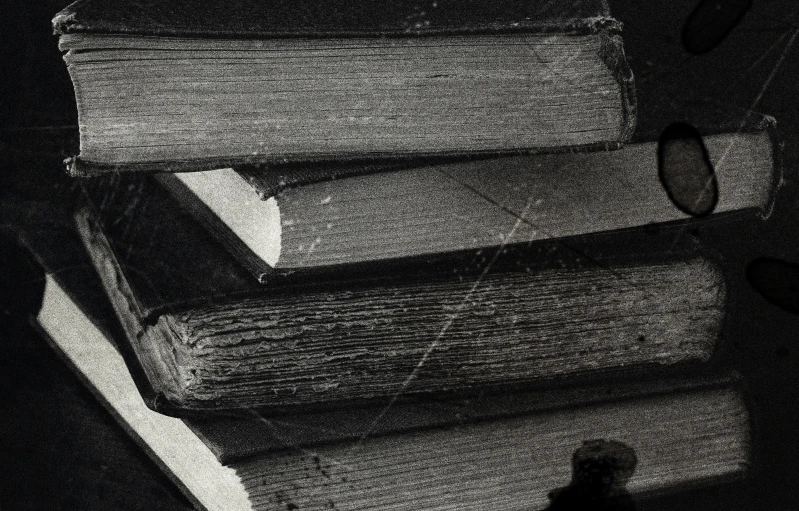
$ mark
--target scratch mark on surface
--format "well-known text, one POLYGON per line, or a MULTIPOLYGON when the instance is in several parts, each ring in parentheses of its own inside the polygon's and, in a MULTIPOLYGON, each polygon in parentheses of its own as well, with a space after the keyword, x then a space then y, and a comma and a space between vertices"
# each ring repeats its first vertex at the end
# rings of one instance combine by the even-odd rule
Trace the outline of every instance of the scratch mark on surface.
MULTIPOLYGON (((276 426, 272 422, 272 421, 263 416, 255 410, 251 409, 246 409, 250 414, 258 420, 266 425, 271 431, 275 438, 279 440, 284 446, 297 450, 306 455, 320 459, 324 458, 317 452, 305 449, 292 442, 284 437, 276 426)), ((352 467, 335 459, 325 457, 325 461, 336 467, 340 467, 348 471, 352 471, 352 467)))
POLYGON ((359 438, 348 450, 349 454, 360 445, 373 432, 377 425, 405 391, 418 374, 429 358, 432 353, 439 345, 443 337, 457 318, 459 312, 463 308, 501 254, 503 250, 520 226, 524 223, 523 220, 531 206, 533 200, 529 199, 521 214, 517 216, 517 220, 501 244, 496 250, 492 258, 486 265, 471 287, 465 294, 457 308, 457 312, 451 313, 439 332, 430 344, 412 371, 406 378, 397 392, 393 394, 389 401, 359 438))
MULTIPOLYGON (((778 59, 743 118, 736 130, 736 134, 740 134, 746 126, 750 116, 761 100, 776 74, 783 63, 799 34, 799 26, 797 26, 778 59)), ((724 151, 714 164, 715 168, 719 169, 730 152, 734 144, 734 139, 726 147, 724 151)), ((689 227, 683 227, 675 236, 674 240, 670 248, 672 249, 676 244, 679 237, 689 227)), ((705 184, 705 189, 709 189, 713 184, 713 178, 709 178, 705 184)))
MULTIPOLYGON (((785 39, 791 32, 787 30, 781 34, 750 66, 740 74, 741 77, 749 73, 778 47, 785 39)), ((735 85, 739 84, 741 80, 740 79, 730 84, 727 90, 729 90, 735 85)))
MULTIPOLYGON (((740 133, 744 128, 754 108, 758 105, 779 69, 783 63, 789 51, 792 47, 799 33, 799 26, 793 32, 791 37, 776 63, 748 110, 749 110, 738 127, 736 133, 740 133)), ((715 164, 717 168, 721 166, 724 160, 729 153, 733 144, 732 141, 727 147, 722 155, 715 164)))
POLYGON ((301 263, 305 263, 307 259, 313 252, 316 246, 317 246, 321 243, 321 239, 320 237, 316 237, 304 253, 304 255, 301 261, 301 263))
MULTIPOLYGON (((438 169, 440 173, 449 178, 515 218, 520 222, 546 234, 548 241, 556 243, 568 250, 590 261, 597 266, 606 270, 620 280, 625 281, 630 280, 617 272, 611 267, 594 258, 580 250, 568 244, 562 237, 556 236, 542 226, 531 222, 526 217, 531 205, 532 197, 528 198, 527 205, 521 216, 514 211, 480 190, 458 179, 454 176, 442 169, 438 169)), ((503 245, 510 243, 513 233, 504 238, 503 245)), ((519 226, 518 224, 513 227, 511 233, 515 232, 519 226)))

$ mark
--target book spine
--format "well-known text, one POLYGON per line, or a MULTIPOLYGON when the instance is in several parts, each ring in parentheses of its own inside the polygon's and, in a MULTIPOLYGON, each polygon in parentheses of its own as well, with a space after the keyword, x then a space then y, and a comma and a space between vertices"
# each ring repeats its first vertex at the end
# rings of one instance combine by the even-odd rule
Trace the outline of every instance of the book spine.
POLYGON ((773 211, 779 191, 785 184, 784 173, 784 155, 785 143, 777 127, 777 122, 775 118, 767 115, 754 114, 758 116, 756 127, 765 131, 769 136, 771 143, 772 165, 773 171, 771 177, 771 183, 767 200, 760 213, 763 220, 768 219, 773 211))
POLYGON ((180 386, 170 384, 176 381, 174 375, 165 375, 162 358, 170 355, 158 349, 166 344, 152 340, 152 331, 144 326, 142 322, 143 315, 121 270, 108 241, 97 224, 89 206, 84 204, 80 206, 74 216, 76 227, 98 273, 108 296, 129 342, 133 345, 131 350, 120 350, 127 355, 126 361, 143 398, 148 407, 156 411, 169 414, 172 409, 169 403, 182 398, 180 386))
POLYGON ((634 134, 637 121, 637 99, 633 73, 627 61, 621 36, 613 32, 605 31, 600 34, 601 45, 600 56, 615 76, 620 88, 620 94, 622 117, 620 131, 619 142, 624 143, 629 142, 634 134))

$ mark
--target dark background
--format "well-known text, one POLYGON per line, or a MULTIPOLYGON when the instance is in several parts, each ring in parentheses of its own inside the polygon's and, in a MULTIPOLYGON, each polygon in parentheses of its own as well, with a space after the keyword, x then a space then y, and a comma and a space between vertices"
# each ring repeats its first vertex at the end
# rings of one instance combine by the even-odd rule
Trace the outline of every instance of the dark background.
MULTIPOLYGON (((24 231, 59 229, 68 224, 69 182, 60 159, 77 151, 75 106, 72 88, 50 27, 50 19, 67 1, 6 2, 0 20, 0 255, 0 509, 186 509, 190 505, 130 439, 28 325, 25 316, 36 307, 42 274, 15 241, 24 231)), ((677 112, 695 101, 716 101, 734 111, 749 109, 774 116, 785 145, 783 167, 785 182, 768 222, 750 221, 736 225, 708 223, 685 231, 721 253, 730 283, 730 305, 721 352, 714 363, 736 368, 744 375, 752 413, 754 440, 754 466, 747 480, 638 501, 638 509, 734 510, 799 509, 799 421, 796 413, 799 394, 799 316, 764 300, 744 278, 748 262, 764 256, 799 264, 799 238, 796 173, 799 126, 799 50, 799 1, 754 0, 740 23, 712 50, 699 56, 688 52, 680 40, 687 17, 700 4, 695 0, 610 0, 611 12, 625 24, 623 36, 628 59, 635 75, 639 101, 639 117, 655 128, 681 119, 663 112, 677 112)), ((794 299, 799 276, 789 265, 774 285, 782 286, 790 301, 794 299)), ((732 0, 716 2, 726 9, 746 2, 732 0)))

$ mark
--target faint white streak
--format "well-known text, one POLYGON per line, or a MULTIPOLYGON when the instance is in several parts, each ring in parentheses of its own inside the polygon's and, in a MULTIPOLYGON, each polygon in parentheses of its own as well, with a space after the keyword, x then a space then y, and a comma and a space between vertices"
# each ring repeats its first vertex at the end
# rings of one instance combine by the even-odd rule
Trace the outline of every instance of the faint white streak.
MULTIPOLYGON (((799 33, 799 26, 797 26, 770 73, 743 118, 736 131, 736 134, 741 133, 746 126, 750 116, 762 98, 777 72, 781 66, 799 33)), ((715 171, 707 180, 703 189, 696 201, 693 209, 695 210, 705 195, 711 188, 715 175, 715 171)), ((722 154, 717 161, 713 163, 714 169, 721 167, 724 160, 731 150, 735 142, 733 138, 727 146, 722 154)), ((681 234, 686 228, 684 228, 676 235, 671 247, 673 248, 681 234)))
MULTIPOLYGON (((531 205, 532 197, 528 198, 528 203, 521 216, 509 207, 480 190, 456 178, 456 177, 442 169, 437 171, 444 176, 454 181, 505 212, 517 219, 517 222, 522 222, 527 225, 546 235, 547 239, 551 242, 556 243, 570 251, 586 258, 597 266, 606 270, 620 280, 625 281, 629 281, 629 279, 620 274, 611 267, 570 245, 547 229, 542 224, 533 223, 525 217, 528 212, 531 205)), ((517 223, 510 232, 515 232, 520 224, 517 223)), ((509 236, 502 239, 505 244, 509 243, 509 236)), ((539 204, 537 200, 535 204, 539 204)))
POLYGON ((316 237, 306 250, 305 250, 301 263, 305 263, 308 258, 312 254, 316 247, 317 246, 321 243, 321 239, 320 237, 316 237))
POLYGON ((369 436, 388 411, 416 377, 429 358, 432 353, 439 345, 443 337, 455 321, 458 315, 482 281, 521 225, 525 222, 524 218, 527 214, 531 206, 532 198, 530 198, 521 214, 517 215, 517 219, 510 231, 496 251, 494 255, 477 278, 474 283, 464 296, 457 308, 457 312, 450 315, 413 370, 404 381, 401 387, 391 398, 388 403, 381 411, 366 430, 350 449, 348 453, 352 452, 369 436))
POLYGON ((252 409, 247 409, 247 411, 264 424, 272 431, 273 436, 281 442, 284 446, 298 450, 308 456, 315 457, 328 463, 334 466, 342 468, 348 471, 352 471, 352 467, 333 458, 324 458, 317 452, 305 449, 298 446, 289 439, 285 438, 277 427, 268 419, 259 414, 258 412, 252 409))
MULTIPOLYGON (((749 117, 754 109, 758 105, 777 72, 781 66, 799 33, 799 25, 794 31, 791 37, 772 70, 749 108, 749 110, 738 127, 736 133, 740 133, 746 125, 749 117)), ((733 144, 731 141, 722 155, 716 164, 716 166, 720 166, 730 151, 733 144)))

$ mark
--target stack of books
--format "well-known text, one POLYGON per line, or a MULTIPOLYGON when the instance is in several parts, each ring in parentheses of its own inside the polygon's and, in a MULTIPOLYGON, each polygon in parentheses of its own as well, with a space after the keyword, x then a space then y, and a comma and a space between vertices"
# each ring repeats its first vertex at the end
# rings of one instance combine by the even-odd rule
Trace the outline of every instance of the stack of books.
MULTIPOLYGON (((637 496, 743 476, 750 463, 749 420, 739 376, 710 367, 728 307, 724 271, 713 252, 668 234, 716 215, 768 215, 780 177, 773 119, 751 116, 746 124, 673 125, 661 133, 636 132, 636 98, 619 25, 603 1, 391 2, 197 2, 79 0, 52 20, 75 88, 80 125, 81 153, 67 163, 84 188, 74 223, 87 253, 107 294, 107 303, 84 299, 87 283, 49 277, 38 325, 113 414, 198 506, 207 509, 542 509, 572 478, 572 462, 597 445, 624 445, 633 454, 625 489, 637 496), (110 302, 116 318, 100 317, 110 302)), ((64 255, 52 249, 39 252, 62 263, 64 255)))

